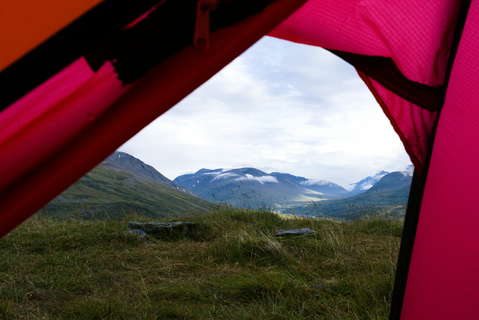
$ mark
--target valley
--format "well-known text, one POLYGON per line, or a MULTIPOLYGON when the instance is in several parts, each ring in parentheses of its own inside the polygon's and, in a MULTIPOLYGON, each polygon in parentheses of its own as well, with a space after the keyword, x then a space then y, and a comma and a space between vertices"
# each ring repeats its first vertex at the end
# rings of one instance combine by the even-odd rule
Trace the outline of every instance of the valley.
POLYGON ((120 219, 131 214, 152 218, 161 218, 208 212, 219 205, 253 209, 265 209, 280 213, 288 213, 303 216, 317 216, 331 218, 350 219, 373 214, 398 217, 404 216, 412 177, 410 167, 407 171, 390 172, 383 171, 348 186, 348 190, 331 181, 312 179, 279 172, 267 173, 254 168, 221 169, 201 169, 194 173, 180 176, 171 181, 151 166, 124 152, 116 152, 43 208, 37 215, 62 219, 120 219))

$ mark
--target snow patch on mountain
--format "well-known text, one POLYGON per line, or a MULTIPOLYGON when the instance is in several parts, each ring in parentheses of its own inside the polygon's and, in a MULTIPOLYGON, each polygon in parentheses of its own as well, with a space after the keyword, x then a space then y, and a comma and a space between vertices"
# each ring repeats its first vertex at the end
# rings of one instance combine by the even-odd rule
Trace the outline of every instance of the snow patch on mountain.
POLYGON ((257 177, 250 174, 246 174, 244 175, 246 176, 235 179, 238 181, 241 180, 255 180, 259 182, 264 185, 264 183, 278 183, 277 179, 275 177, 271 176, 259 176, 257 177))
POLYGON ((346 186, 343 185, 343 188, 346 189, 346 190, 352 192, 350 191, 354 190, 357 184, 358 183, 352 183, 346 186))
POLYGON ((239 177, 239 175, 231 172, 227 172, 221 173, 223 172, 218 172, 218 174, 210 181, 213 181, 223 179, 239 177))
POLYGON ((373 176, 369 176, 366 178, 356 183, 350 184, 345 188, 347 190, 353 192, 357 194, 364 192, 368 190, 377 182, 382 178, 388 174, 390 173, 386 171, 382 171, 373 176))
POLYGON ((221 174, 223 172, 219 171, 215 171, 213 172, 205 172, 201 174, 206 175, 212 175, 216 176, 221 174))
POLYGON ((374 184, 375 183, 374 180, 370 180, 368 181, 363 183, 359 185, 360 190, 367 190, 371 188, 374 184))

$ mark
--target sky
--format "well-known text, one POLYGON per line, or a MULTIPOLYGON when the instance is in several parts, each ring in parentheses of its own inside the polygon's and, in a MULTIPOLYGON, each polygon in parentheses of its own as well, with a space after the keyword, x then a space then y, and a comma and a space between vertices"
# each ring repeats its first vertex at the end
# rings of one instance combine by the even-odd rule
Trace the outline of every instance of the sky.
POLYGON ((289 42, 269 37, 264 37, 207 82, 123 145, 119 150, 133 155, 156 169, 171 180, 182 174, 193 173, 203 168, 211 169, 252 167, 268 173, 275 172, 288 173, 310 179, 330 180, 345 187, 382 170, 390 171, 401 171, 411 164, 402 144, 382 110, 356 72, 350 65, 323 49, 289 42))

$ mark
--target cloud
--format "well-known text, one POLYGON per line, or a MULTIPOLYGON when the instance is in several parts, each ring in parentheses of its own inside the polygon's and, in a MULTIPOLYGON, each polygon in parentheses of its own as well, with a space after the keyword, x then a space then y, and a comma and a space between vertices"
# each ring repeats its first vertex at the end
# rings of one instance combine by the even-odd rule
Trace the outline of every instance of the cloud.
POLYGON ((207 82, 124 145, 120 149, 136 156, 151 165, 171 179, 181 174, 195 172, 200 168, 225 168, 254 167, 266 172, 279 171, 314 179, 328 180, 343 185, 358 181, 381 170, 402 170, 410 162, 399 139, 370 92, 359 78, 353 68, 325 50, 266 37, 260 41, 207 82))

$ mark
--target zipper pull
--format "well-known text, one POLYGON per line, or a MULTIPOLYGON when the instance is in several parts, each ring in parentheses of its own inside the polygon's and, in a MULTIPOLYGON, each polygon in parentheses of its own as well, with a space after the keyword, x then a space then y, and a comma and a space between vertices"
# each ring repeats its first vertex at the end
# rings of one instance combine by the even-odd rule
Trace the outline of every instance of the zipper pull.
POLYGON ((201 51, 205 51, 209 49, 210 35, 210 11, 216 9, 220 0, 199 0, 197 3, 197 7, 196 22, 194 38, 194 45, 197 49, 201 51))

